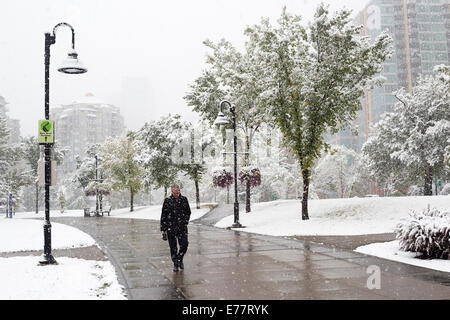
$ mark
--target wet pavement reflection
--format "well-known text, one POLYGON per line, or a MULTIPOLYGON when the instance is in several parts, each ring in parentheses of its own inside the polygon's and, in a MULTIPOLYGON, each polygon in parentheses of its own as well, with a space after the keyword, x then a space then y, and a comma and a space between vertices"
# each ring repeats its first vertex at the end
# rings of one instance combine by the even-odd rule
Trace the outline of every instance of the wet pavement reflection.
POLYGON ((53 221, 74 226, 89 234, 96 240, 111 262, 115 265, 120 281, 127 289, 129 299, 240 299, 246 300, 260 299, 450 299, 450 274, 393 262, 368 256, 350 251, 298 240, 279 237, 272 237, 216 228, 210 226, 195 224, 189 225, 189 249, 184 261, 185 271, 176 273, 172 272, 172 263, 167 242, 162 241, 158 221, 104 217, 102 218, 58 218, 53 221), (366 272, 371 265, 379 266, 380 270, 380 289, 369 289, 367 283, 371 274, 366 272))

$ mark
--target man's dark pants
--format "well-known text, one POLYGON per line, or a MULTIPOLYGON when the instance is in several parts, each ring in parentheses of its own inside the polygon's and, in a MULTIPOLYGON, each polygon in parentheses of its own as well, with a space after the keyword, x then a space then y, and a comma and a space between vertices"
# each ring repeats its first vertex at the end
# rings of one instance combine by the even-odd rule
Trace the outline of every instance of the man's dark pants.
POLYGON ((167 233, 170 250, 171 257, 173 262, 176 263, 177 259, 182 260, 184 255, 186 254, 188 246, 188 232, 170 231, 167 233), (179 249, 178 251, 178 246, 179 244, 179 249), (177 244, 178 241, 178 245, 177 244))

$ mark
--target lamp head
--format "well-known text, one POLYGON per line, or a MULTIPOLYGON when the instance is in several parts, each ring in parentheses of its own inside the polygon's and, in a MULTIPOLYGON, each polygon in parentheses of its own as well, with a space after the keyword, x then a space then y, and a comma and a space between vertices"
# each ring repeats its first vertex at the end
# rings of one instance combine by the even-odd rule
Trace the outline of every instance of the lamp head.
POLYGON ((219 111, 218 116, 214 122, 214 126, 215 125, 221 128, 222 127, 228 124, 228 120, 223 113, 224 112, 219 111))
POLYGON ((67 74, 82 74, 87 72, 88 71, 78 59, 78 54, 74 51, 76 50, 72 50, 68 52, 68 57, 64 60, 62 64, 58 69, 58 71, 67 74))

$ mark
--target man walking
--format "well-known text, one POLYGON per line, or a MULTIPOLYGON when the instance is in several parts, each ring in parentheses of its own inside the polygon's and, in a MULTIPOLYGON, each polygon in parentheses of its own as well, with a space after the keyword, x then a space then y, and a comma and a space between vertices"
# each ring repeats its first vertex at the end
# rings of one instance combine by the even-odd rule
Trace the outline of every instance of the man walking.
POLYGON ((184 270, 183 258, 186 253, 188 246, 188 230, 187 226, 189 222, 191 211, 187 198, 181 195, 179 186, 175 184, 171 187, 172 194, 164 200, 161 217, 161 228, 163 240, 168 240, 170 249, 171 258, 174 264, 173 272, 177 272, 179 269, 184 270))

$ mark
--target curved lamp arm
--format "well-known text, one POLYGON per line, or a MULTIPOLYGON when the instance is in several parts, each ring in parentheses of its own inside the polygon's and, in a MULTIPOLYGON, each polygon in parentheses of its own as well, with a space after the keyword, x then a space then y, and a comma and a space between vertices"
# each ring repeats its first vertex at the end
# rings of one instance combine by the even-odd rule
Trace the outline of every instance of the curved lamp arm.
POLYGON ((74 29, 70 24, 63 22, 58 24, 53 28, 53 37, 55 37, 55 33, 57 28, 61 26, 66 26, 70 28, 72 32, 72 49, 75 49, 75 33, 74 29))
POLYGON ((228 101, 226 100, 224 100, 220 102, 219 107, 220 107, 220 111, 223 112, 223 107, 224 105, 228 105, 229 110, 230 109, 232 108, 232 104, 228 101))

